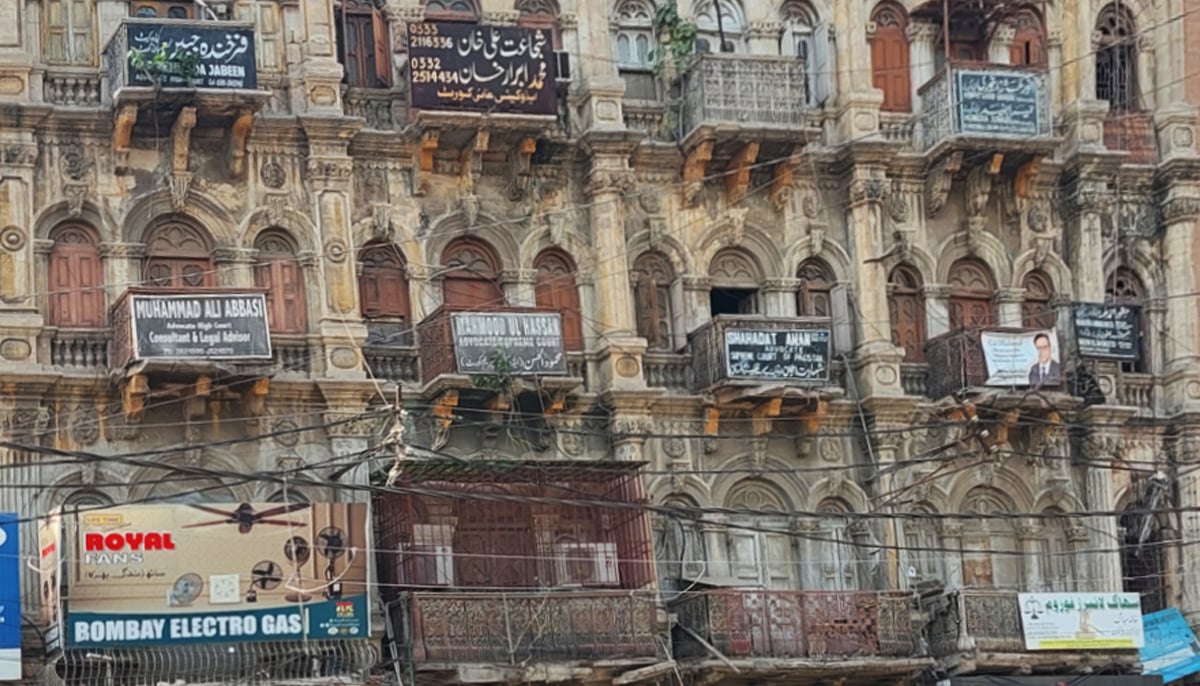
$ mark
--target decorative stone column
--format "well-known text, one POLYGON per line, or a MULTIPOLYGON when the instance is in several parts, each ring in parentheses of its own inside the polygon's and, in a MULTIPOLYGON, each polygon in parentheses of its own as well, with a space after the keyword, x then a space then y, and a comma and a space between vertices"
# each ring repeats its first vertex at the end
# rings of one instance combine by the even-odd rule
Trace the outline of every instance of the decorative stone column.
POLYGON ((853 271, 852 305, 858 315, 850 318, 856 328, 857 352, 854 358, 857 390, 861 397, 880 395, 903 395, 900 383, 900 364, 904 354, 892 343, 889 322, 890 317, 887 296, 887 267, 882 263, 868 261, 884 252, 889 242, 884 240, 884 205, 886 182, 881 169, 856 164, 850 181, 849 196, 850 203, 846 218, 850 233, 849 250, 858 265, 853 271))
MULTIPOLYGON (((1181 294, 1194 292, 1200 289, 1200 268, 1196 267, 1197 242, 1196 233, 1200 216, 1200 191, 1194 182, 1178 181, 1167 188, 1168 198, 1162 205, 1162 253, 1164 264, 1165 294, 1181 294)), ((1174 297, 1165 300, 1166 318, 1166 334, 1162 348, 1164 352, 1163 368, 1168 385, 1179 381, 1178 395, 1182 401, 1188 395, 1183 387, 1186 378, 1196 379, 1200 372, 1197 368, 1197 341, 1200 336, 1197 320, 1200 315, 1200 300, 1189 297, 1174 297)))
POLYGON ((751 22, 747 27, 746 36, 750 54, 755 55, 779 55, 779 42, 783 32, 783 25, 778 22, 751 22))
POLYGON ((838 27, 849 27, 844 33, 839 32, 836 44, 837 84, 837 135, 843 142, 860 140, 879 130, 879 108, 883 101, 883 93, 873 87, 872 80, 863 76, 872 74, 869 41, 875 27, 869 20, 867 3, 839 2, 833 4, 834 9, 833 24, 838 27))
POLYGON ((536 307, 536 301, 535 288, 537 271, 532 269, 515 269, 511 270, 504 270, 501 274, 501 280, 507 301, 514 307, 536 307))
POLYGON ((1016 527, 1019 548, 1022 553, 1020 563, 1023 569, 1018 570, 1024 577, 1023 588, 1045 590, 1046 579, 1043 578, 1041 566, 1041 552, 1038 545, 1041 528, 1037 520, 1031 519, 1022 519, 1017 522, 1016 527))
POLYGON ((130 286, 142 282, 142 264, 146 254, 146 245, 143 243, 103 242, 97 248, 102 261, 108 302, 113 302, 130 286))
POLYGON ((799 287, 799 280, 792 278, 783 278, 781 279, 769 279, 763 284, 764 304, 764 314, 768 317, 797 317, 796 293, 799 287))
POLYGON ((314 220, 317 226, 323 254, 325 295, 319 311, 319 332, 322 338, 327 375, 331 377, 363 378, 362 360, 356 348, 366 338, 366 328, 360 317, 351 228, 351 189, 353 165, 347 151, 350 138, 357 132, 357 126, 354 122, 339 118, 305 119, 300 120, 308 137, 309 154, 306 173, 315 207, 314 220))
POLYGON ((927 83, 937 75, 936 59, 936 42, 942 29, 938 24, 919 22, 913 22, 908 25, 906 33, 909 40, 910 52, 912 99, 914 113, 921 113, 923 109, 919 91, 927 83))
POLYGON ((926 327, 928 339, 949 332, 949 308, 950 286, 941 284, 927 284, 923 290, 926 312, 926 327))
POLYGON ((1102 217, 1110 212, 1111 204, 1111 194, 1107 180, 1093 177, 1076 177, 1063 194, 1074 201, 1069 204, 1064 229, 1068 237, 1065 242, 1069 247, 1069 253, 1064 256, 1067 262, 1075 267, 1072 271, 1074 296, 1079 300, 1086 302, 1103 302, 1105 293, 1104 259, 1106 242, 1102 232, 1102 217))
POLYGON ((300 47, 302 59, 295 61, 289 60, 289 79, 292 85, 290 91, 292 112, 322 116, 338 116, 342 113, 341 94, 342 65, 337 61, 335 41, 335 17, 332 0, 309 0, 299 4, 305 38, 300 47))
POLYGON ((255 260, 255 250, 241 248, 217 248, 212 253, 212 260, 217 272, 215 276, 217 284, 222 287, 239 288, 246 288, 254 286, 254 279, 253 268, 255 260))
MULTIPOLYGON (((947 550, 962 550, 962 522, 953 520, 942 520, 940 529, 941 547, 947 550)), ((950 589, 959 589, 963 587, 963 576, 962 557, 961 553, 947 553, 945 557, 945 577, 946 587, 950 589)))
POLYGON ((719 578, 728 578, 730 574, 727 545, 727 535, 728 529, 725 525, 729 519, 724 515, 715 514, 706 516, 705 521, 701 526, 701 533, 704 539, 706 548, 706 575, 719 578))
POLYGON ((1022 316, 1022 305, 1024 301, 1024 288, 1000 288, 997 293, 996 300, 998 307, 998 321, 1000 326, 1018 328, 1023 325, 1022 316))
POLYGON ((691 274, 685 274, 680 277, 681 283, 683 312, 681 314, 683 333, 689 332, 710 321, 710 304, 711 280, 707 275, 691 274))

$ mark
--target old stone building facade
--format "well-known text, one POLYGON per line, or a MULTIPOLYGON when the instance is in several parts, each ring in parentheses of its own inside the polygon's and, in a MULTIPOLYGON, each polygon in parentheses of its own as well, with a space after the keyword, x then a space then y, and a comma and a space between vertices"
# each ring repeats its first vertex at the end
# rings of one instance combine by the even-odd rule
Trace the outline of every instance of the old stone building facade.
POLYGON ((1132 671, 1136 650, 1027 651, 1018 592, 1140 592, 1143 612, 1174 606, 1196 616, 1197 533, 1200 385, 1198 358, 1200 169, 1194 121, 1197 11, 1181 2, 1001 2, 985 16, 963 1, 681 0, 673 13, 648 0, 18 0, 0 6, 0 384, 3 394, 0 508, 29 519, 24 532, 27 680, 84 683, 388 678, 463 681, 925 681, 967 674, 1106 674, 1132 671), (54 626, 36 618, 47 588, 35 520, 60 507, 79 512, 126 503, 278 503, 367 500, 374 491, 374 629, 369 639, 71 650, 45 650, 54 626), (270 358, 156 359, 129 324, 136 296, 263 295, 270 327, 270 358), (1125 305, 1127 348, 1114 358, 1081 344, 1076 303, 1125 305), (541 342, 503 361, 467 345, 471 323, 531 327, 549 322, 541 342), (998 340, 1032 356, 1043 341, 1058 371, 1018 357, 1019 374, 997 385, 998 340), (392 404, 401 399, 407 460, 393 471, 392 404), (467 61, 442 66, 437 48, 467 61))

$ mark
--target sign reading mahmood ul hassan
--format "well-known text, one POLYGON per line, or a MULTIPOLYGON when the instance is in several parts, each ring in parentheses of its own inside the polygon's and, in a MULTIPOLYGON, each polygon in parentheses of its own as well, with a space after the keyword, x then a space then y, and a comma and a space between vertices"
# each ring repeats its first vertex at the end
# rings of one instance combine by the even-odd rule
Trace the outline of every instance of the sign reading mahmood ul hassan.
POLYGON ((0 513, 0 680, 10 681, 21 679, 21 618, 20 595, 20 553, 18 535, 19 517, 14 513, 0 513))
POLYGON ((1200 645, 1193 631, 1176 607, 1143 616, 1145 644, 1141 651, 1140 657, 1145 675, 1161 675, 1164 682, 1170 682, 1200 672, 1200 645))
POLYGON ((1022 626, 1027 650, 1105 650, 1138 649, 1143 647, 1144 638, 1140 599, 1138 593, 1020 593, 1018 597, 1022 626))

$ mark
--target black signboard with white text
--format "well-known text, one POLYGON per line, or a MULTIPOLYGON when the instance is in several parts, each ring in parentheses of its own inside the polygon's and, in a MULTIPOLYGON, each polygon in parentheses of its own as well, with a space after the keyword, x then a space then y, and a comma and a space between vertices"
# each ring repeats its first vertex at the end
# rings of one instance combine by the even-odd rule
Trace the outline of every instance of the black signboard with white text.
POLYGON ((186 360, 243 359, 270 359, 272 355, 265 296, 260 293, 243 294, 151 295, 136 294, 129 297, 126 305, 129 309, 134 345, 134 357, 140 359, 182 359, 186 360))
POLYGON ((1140 357, 1139 326, 1141 313, 1137 305, 1113 304, 1075 303, 1073 309, 1074 330, 1080 357, 1087 357, 1126 360, 1136 360, 1140 357))
POLYGON ((154 77, 165 87, 189 87, 215 89, 257 89, 254 32, 250 27, 218 26, 211 22, 202 23, 143 21, 130 19, 125 24, 127 43, 131 54, 116 57, 127 61, 128 84, 132 86, 154 86, 154 77), (168 58, 167 71, 160 75, 153 75, 138 67, 134 52, 140 53, 148 63, 160 54, 168 58), (177 73, 180 69, 178 61, 171 65, 171 57, 183 53, 193 53, 196 57, 196 69, 193 75, 177 73))
POLYGON ((495 374, 497 357, 502 357, 513 376, 550 375, 566 375, 567 369, 560 314, 547 312, 507 313, 477 313, 455 313, 451 315, 451 326, 457 370, 463 374, 495 374))
POLYGON ((747 329, 726 329, 724 335, 726 368, 727 376, 733 379, 770 379, 822 382, 829 380, 830 347, 831 333, 829 329, 803 329, 781 330, 747 329))
POLYGON ((1039 74, 1018 71, 972 70, 960 69, 955 71, 960 132, 965 135, 990 135, 1032 137, 1042 134, 1040 103, 1041 86, 1039 74))
POLYGON ((548 115, 557 114, 555 82, 555 56, 550 33, 544 30, 456 23, 413 23, 408 26, 409 66, 411 106, 418 109, 443 110, 461 110, 548 115))

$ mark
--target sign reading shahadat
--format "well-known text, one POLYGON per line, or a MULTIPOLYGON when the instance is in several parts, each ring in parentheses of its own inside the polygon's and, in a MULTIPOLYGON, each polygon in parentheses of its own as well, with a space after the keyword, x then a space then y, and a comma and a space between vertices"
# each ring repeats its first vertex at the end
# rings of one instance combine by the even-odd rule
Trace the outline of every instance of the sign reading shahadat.
POLYGON ((1027 650, 1131 650, 1143 647, 1144 639, 1140 597, 1135 593, 1020 593, 1019 597, 1020 611, 1027 650))

